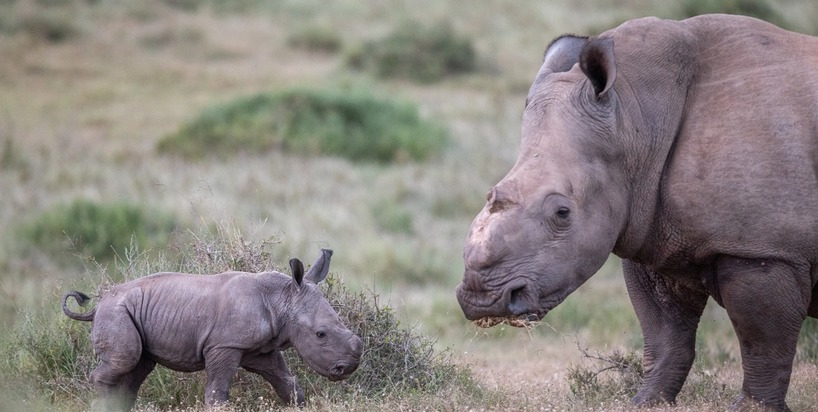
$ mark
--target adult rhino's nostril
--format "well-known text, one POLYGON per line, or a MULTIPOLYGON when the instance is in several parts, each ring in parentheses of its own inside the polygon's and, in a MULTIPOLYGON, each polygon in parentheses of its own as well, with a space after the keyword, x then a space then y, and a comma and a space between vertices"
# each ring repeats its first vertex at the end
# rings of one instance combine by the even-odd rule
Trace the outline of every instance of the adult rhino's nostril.
POLYGON ((527 303, 525 298, 526 292, 526 286, 518 286, 520 287, 513 288, 510 292, 510 296, 508 306, 509 311, 514 315, 519 315, 528 313, 531 311, 527 303))

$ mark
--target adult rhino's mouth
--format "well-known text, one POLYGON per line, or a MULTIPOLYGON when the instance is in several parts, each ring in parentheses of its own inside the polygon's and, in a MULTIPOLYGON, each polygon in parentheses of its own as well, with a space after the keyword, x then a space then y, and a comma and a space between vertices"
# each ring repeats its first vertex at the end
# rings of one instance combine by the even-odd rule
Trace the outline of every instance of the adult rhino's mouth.
POLYGON ((467 273, 463 281, 456 290, 456 295, 461 308, 466 318, 473 321, 489 318, 504 318, 521 319, 527 321, 534 321, 542 319, 548 311, 538 307, 538 293, 537 288, 529 284, 523 279, 516 279, 498 288, 492 289, 487 289, 480 283, 474 281, 476 275, 467 273))

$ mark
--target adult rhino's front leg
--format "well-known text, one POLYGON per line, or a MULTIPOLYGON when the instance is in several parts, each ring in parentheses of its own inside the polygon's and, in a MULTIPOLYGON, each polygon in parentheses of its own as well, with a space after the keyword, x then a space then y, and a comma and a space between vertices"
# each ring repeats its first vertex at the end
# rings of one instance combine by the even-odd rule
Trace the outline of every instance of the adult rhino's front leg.
POLYGON ((684 383, 695 358, 695 339, 697 327, 708 297, 703 291, 692 289, 672 279, 658 274, 634 262, 623 260, 623 267, 627 288, 644 336, 644 346, 643 365, 645 372, 644 381, 632 401, 638 406, 648 406, 663 403, 674 403, 676 396, 684 383))
POLYGON ((717 263, 717 277, 721 300, 732 322, 740 343, 744 376, 741 395, 733 407, 738 410, 759 410, 759 406, 764 410, 789 411, 785 399, 789 383, 799 332, 811 300, 811 285, 808 265, 800 270, 789 264, 779 261, 749 260, 723 256, 717 263))

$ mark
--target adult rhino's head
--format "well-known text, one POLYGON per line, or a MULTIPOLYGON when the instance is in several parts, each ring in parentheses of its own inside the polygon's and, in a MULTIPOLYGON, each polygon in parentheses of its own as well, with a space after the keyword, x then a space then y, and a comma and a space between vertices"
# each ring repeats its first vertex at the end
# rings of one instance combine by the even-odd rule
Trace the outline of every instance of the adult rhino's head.
POLYGON ((322 249, 322 254, 305 275, 302 262, 294 258, 290 260, 295 292, 292 301, 292 312, 291 321, 293 325, 288 326, 289 341, 304 361, 316 372, 333 381, 348 378, 358 367, 363 349, 362 341, 341 322, 337 313, 331 306, 317 285, 326 278, 329 270, 332 250, 322 249))
POLYGON ((464 250, 465 270, 464 279, 457 289, 457 298, 466 317, 472 320, 493 316, 524 316, 529 319, 542 317, 582 284, 602 266, 614 247, 627 219, 628 197, 624 174, 623 147, 617 143, 617 131, 623 121, 618 106, 618 92, 613 86, 616 79, 612 38, 590 39, 564 35, 547 48, 543 64, 529 92, 522 121, 522 139, 518 159, 506 176, 489 191, 486 205, 473 221, 464 250))

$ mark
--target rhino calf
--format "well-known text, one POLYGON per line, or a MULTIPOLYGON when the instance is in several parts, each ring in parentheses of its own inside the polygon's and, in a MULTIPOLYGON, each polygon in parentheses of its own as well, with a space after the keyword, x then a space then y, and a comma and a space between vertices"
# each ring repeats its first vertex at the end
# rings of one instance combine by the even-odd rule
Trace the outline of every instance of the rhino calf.
POLYGON ((345 379, 357 369, 362 352, 362 341, 344 325, 317 286, 328 274, 332 250, 326 249, 306 274, 301 260, 291 259, 292 278, 277 272, 254 273, 230 272, 209 276, 175 273, 158 273, 115 286, 103 294, 94 309, 87 313, 76 313, 67 308, 67 298, 72 297, 83 307, 91 298, 75 290, 65 294, 62 301, 63 312, 73 320, 93 321, 92 340, 99 364, 90 375, 99 395, 92 409, 131 409, 136 399, 138 389, 157 363, 180 372, 206 371, 205 403, 209 406, 227 401, 229 386, 239 367, 259 375, 269 382, 282 400, 289 404, 304 405, 303 393, 285 362, 281 351, 292 346, 312 369, 331 380, 345 379))

